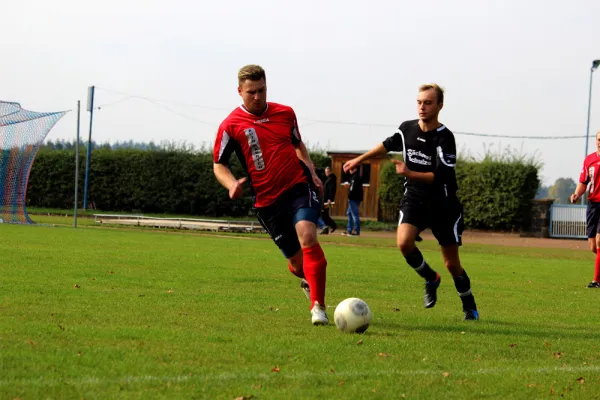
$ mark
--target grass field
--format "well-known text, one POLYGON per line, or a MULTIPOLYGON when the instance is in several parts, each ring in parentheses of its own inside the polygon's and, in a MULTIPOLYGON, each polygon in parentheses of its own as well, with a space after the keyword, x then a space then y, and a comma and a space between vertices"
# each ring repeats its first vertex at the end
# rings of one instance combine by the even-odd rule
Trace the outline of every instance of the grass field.
POLYGON ((435 244, 427 241, 420 246, 427 260, 443 274, 437 306, 427 310, 422 307, 422 281, 403 261, 389 239, 365 238, 324 238, 323 247, 328 257, 328 305, 332 307, 346 297, 359 297, 367 301, 374 313, 373 324, 364 335, 341 334, 334 326, 312 327, 306 300, 276 247, 261 234, 241 237, 157 231, 0 225, 0 399, 86 398, 287 399, 401 398, 448 399, 513 398, 600 398, 600 323, 597 317, 599 291, 585 288, 592 270, 592 255, 585 251, 468 245, 462 249, 463 262, 470 275, 482 320, 463 322, 460 302, 448 273, 441 270, 441 258, 435 244))

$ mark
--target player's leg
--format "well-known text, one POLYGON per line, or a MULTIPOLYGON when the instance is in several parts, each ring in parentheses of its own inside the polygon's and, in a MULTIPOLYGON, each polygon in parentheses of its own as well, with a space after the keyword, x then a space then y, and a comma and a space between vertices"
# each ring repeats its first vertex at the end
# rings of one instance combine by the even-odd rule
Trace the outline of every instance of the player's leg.
POLYGON ((432 231, 441 246, 441 250, 445 266, 453 278, 454 283, 462 303, 465 320, 477 320, 479 316, 476 304, 471 289, 470 279, 460 262, 459 252, 459 248, 462 244, 463 221, 462 206, 458 203, 439 209, 435 214, 436 218, 432 226, 432 231))
POLYGON ((297 236, 303 256, 303 268, 306 280, 310 289, 311 310, 312 320, 313 324, 318 325, 327 324, 328 320, 325 311, 326 271, 327 261, 318 240, 316 223, 320 212, 320 205, 315 191, 307 185, 292 202, 292 206, 295 211, 293 215, 293 219, 297 236))
POLYGON ((276 203, 274 205, 257 210, 257 218, 261 224, 281 251, 288 262, 288 268, 291 273, 302 280, 301 287, 308 298, 308 285, 306 282, 303 267, 303 255, 294 224, 292 215, 284 210, 280 204, 276 203))
POLYGON ((586 233, 587 233, 590 250, 595 253, 595 268, 593 280, 588 284, 588 288, 600 288, 600 251, 596 251, 600 246, 600 231, 599 233, 600 225, 600 211, 597 203, 588 202, 586 213, 586 233))
POLYGON ((416 246, 415 243, 417 236, 422 229, 418 226, 424 226, 426 222, 423 214, 418 208, 407 205, 401 206, 398 228, 397 229, 397 246, 405 258, 406 261, 425 281, 424 307, 429 308, 433 307, 437 301, 437 289, 441 281, 439 274, 431 268, 424 259, 422 254, 416 246))
POLYGON ((459 244, 452 244, 450 245, 442 246, 442 254, 444 261, 446 267, 452 276, 454 281, 455 287, 458 293, 462 303, 463 311, 465 316, 465 320, 475 320, 479 319, 479 315, 472 291, 470 279, 460 262, 459 253, 459 244))
POLYGON ((597 224, 595 240, 596 253, 595 262, 594 278, 593 279, 587 287, 594 288, 600 288, 600 252, 596 250, 600 247, 600 220, 597 224))
POLYGON ((597 254, 597 242, 596 237, 592 237, 594 238, 588 238, 588 242, 590 250, 595 254, 597 254))

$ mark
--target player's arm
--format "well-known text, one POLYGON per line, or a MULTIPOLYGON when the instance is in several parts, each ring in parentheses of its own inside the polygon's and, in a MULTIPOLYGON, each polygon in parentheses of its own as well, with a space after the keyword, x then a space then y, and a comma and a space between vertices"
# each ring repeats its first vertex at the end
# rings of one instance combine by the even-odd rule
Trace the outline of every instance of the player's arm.
POLYGON ((295 148, 296 154, 298 158, 304 163, 309 170, 311 174, 313 182, 319 193, 322 197, 324 188, 322 182, 316 173, 308 151, 305 145, 302 140, 296 116, 293 110, 290 108, 291 114, 291 142, 295 148))
POLYGON ((570 197, 570 199, 571 203, 576 203, 586 191, 587 188, 587 184, 579 182, 578 183, 574 192, 570 197))
POLYGON ((410 170, 404 162, 400 160, 393 159, 392 161, 396 166, 396 172, 401 175, 406 177, 411 180, 424 182, 430 184, 434 182, 435 178, 435 174, 432 172, 418 172, 410 170))
POLYGON ((393 135, 387 138, 372 149, 365 153, 357 157, 346 162, 343 167, 344 172, 348 172, 366 160, 383 155, 391 151, 400 151, 404 152, 404 142, 401 133, 406 123, 407 122, 403 122, 393 135))
POLYGON ((322 182, 316 173, 311 160, 310 155, 305 145, 302 140, 297 141, 299 142, 294 143, 295 148, 297 157, 307 166, 311 174, 314 183, 316 187, 319 191, 322 196, 323 192, 323 184, 322 182))
POLYGON ((300 142, 294 144, 296 152, 297 157, 304 162, 304 163, 309 169, 312 175, 315 176, 317 175, 312 162, 310 158, 310 155, 305 145, 302 141, 298 141, 300 142))
POLYGON ((356 167, 363 162, 371 158, 381 155, 386 154, 388 151, 381 142, 372 149, 367 152, 344 163, 343 170, 347 172, 356 167))
POLYGON ((234 199, 239 198, 243 192, 243 184, 247 179, 246 177, 238 179, 233 175, 228 165, 228 161, 233 151, 236 141, 230 137, 222 124, 218 130, 213 153, 213 171, 218 181, 228 190, 230 199, 234 199))
POLYGON ((590 177, 588 174, 588 168, 586 165, 586 160, 584 160, 583 167, 581 171, 578 183, 574 192, 570 197, 571 204, 577 202, 582 195, 586 192, 588 183, 590 182, 590 177))
POLYGON ((236 179, 232 173, 228 166, 218 163, 214 163, 213 166, 214 173, 217 179, 228 191, 230 199, 237 199, 242 195, 243 191, 243 183, 245 183, 247 179, 246 176, 240 179, 236 179))

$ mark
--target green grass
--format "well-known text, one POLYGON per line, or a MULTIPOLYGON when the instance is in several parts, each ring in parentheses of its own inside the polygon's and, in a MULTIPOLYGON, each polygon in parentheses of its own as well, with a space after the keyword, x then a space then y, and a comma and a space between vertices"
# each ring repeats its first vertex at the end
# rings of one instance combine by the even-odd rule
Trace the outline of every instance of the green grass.
MULTIPOLYGON (((86 224, 87 219, 93 218, 94 214, 110 214, 133 215, 143 215, 148 217, 171 218, 187 218, 219 220, 240 220, 242 221, 255 220, 254 216, 234 217, 230 217, 196 216, 196 215, 148 213, 119 211, 86 210, 78 209, 78 224, 86 224)), ((27 211, 33 221, 37 223, 66 224, 73 225, 74 209, 68 209, 44 208, 38 207, 28 207, 27 211)), ((374 231, 395 231, 398 222, 386 222, 363 220, 361 224, 362 229, 374 231)), ((347 221, 346 219, 335 219, 340 231, 345 228, 347 221)))
POLYGON ((482 320, 475 322, 463 322, 460 302, 448 273, 442 271, 439 250, 429 241, 420 246, 427 260, 443 274, 437 306, 427 311, 422 305, 422 281, 410 270, 389 240, 364 237, 355 240, 325 237, 323 246, 328 258, 328 305, 333 306, 346 297, 362 297, 374 311, 373 324, 364 335, 341 334, 334 326, 314 327, 309 322, 308 303, 276 247, 262 235, 238 237, 154 231, 0 225, 0 399, 80 398, 93 399, 183 398, 232 399, 243 396, 258 399, 403 398, 445 399, 494 398, 597 398, 600 381, 600 347, 598 340, 597 298, 600 292, 585 288, 592 270, 593 256, 584 251, 468 245, 462 251, 462 260, 471 277, 482 320))

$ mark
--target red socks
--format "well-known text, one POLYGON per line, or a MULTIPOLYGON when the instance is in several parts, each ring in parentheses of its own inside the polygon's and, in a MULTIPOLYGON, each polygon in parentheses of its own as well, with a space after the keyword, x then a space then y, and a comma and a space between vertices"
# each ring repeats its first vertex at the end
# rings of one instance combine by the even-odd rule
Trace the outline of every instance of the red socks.
POLYGON ((600 250, 599 248, 596 254, 595 265, 594 281, 599 282, 600 282, 600 250))
POLYGON ((321 306, 325 306, 325 305, 326 271, 327 262, 324 254, 318 242, 316 245, 303 249, 303 265, 305 277, 310 287, 311 310, 316 300, 321 306))

